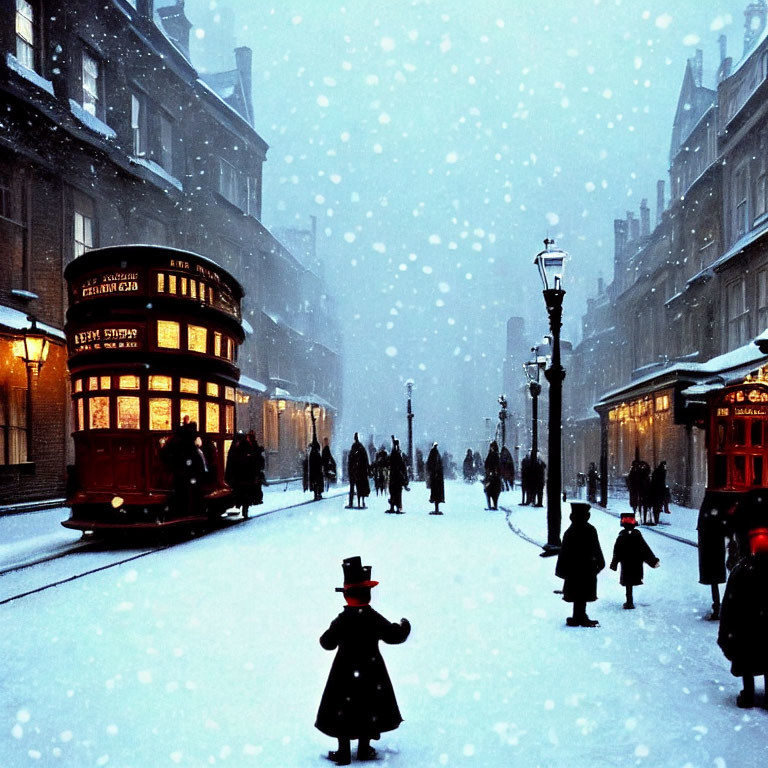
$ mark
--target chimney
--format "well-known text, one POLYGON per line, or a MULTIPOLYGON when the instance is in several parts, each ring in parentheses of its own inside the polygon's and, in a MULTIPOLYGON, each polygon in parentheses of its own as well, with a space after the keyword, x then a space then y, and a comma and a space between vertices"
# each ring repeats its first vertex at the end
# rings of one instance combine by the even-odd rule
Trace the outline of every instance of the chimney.
POLYGON ((718 83, 722 82, 730 76, 731 70, 732 59, 727 56, 727 35, 721 34, 718 39, 720 50, 720 64, 718 70, 718 83))
POLYGON ((627 243, 627 231, 628 229, 626 220, 616 219, 614 221, 614 242, 615 244, 614 257, 615 262, 623 258, 627 243))
POLYGON ((664 180, 657 180, 657 206, 656 225, 658 226, 662 220, 665 207, 665 184, 664 180))
POLYGON ((627 211, 628 240, 632 241, 639 239, 640 227, 640 223, 638 219, 636 219, 632 211, 627 211))
POLYGON ((694 76, 695 84, 700 87, 703 85, 703 49, 697 49, 694 57, 690 60, 694 76))
POLYGON ((604 280, 602 276, 598 276, 598 296, 602 296, 604 292, 604 280))
POLYGON ((727 57, 727 38, 725 34, 720 34, 718 41, 719 45, 720 63, 722 65, 727 57))
POLYGON ((650 235, 650 211, 647 203, 647 199, 643 198, 641 202, 640 209, 640 232, 643 237, 650 235))
POLYGON ((168 6, 157 9, 157 13, 161 20, 164 29, 167 35, 188 60, 190 59, 189 44, 189 34, 192 24, 186 17, 184 8, 185 0, 176 0, 175 5, 168 6))
POLYGON ((252 50, 248 47, 243 46, 235 49, 236 66, 239 73, 243 88, 247 114, 245 119, 253 126, 252 78, 252 50))
POLYGON ((766 25, 766 18, 768 15, 768 8, 766 5, 766 0, 753 0, 744 11, 745 19, 744 48, 743 54, 746 56, 760 36, 766 25))

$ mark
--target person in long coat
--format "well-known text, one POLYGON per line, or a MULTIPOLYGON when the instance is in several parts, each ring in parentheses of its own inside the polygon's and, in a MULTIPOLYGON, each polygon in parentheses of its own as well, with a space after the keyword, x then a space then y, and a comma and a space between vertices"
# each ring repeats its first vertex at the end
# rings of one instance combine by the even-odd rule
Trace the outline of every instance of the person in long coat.
POLYGON ((368 454, 364 446, 359 440, 359 434, 355 432, 352 446, 349 450, 347 468, 350 485, 348 508, 352 508, 354 496, 357 495, 357 508, 365 508, 365 498, 370 495, 369 471, 369 463, 368 454))
POLYGON ((248 518, 249 506, 256 502, 256 484, 257 480, 255 466, 256 459, 251 445, 243 432, 238 432, 233 441, 227 453, 225 473, 225 480, 232 489, 234 498, 234 505, 240 507, 243 518, 248 518))
POLYGON ((563 600, 573 603, 573 615, 565 620, 568 626, 596 627, 599 622, 589 618, 586 612, 586 603, 597 601, 597 575, 606 566, 596 529, 588 522, 590 515, 590 504, 582 502, 572 502, 571 524, 562 536, 562 544, 556 565, 555 573, 557 577, 564 579, 563 592, 563 600))
POLYGON ((183 421, 168 439, 161 444, 161 457, 173 476, 173 504, 177 514, 190 515, 201 515, 205 508, 203 485, 209 470, 204 455, 197 445, 198 437, 197 424, 186 416, 183 421))
POLYGON ((387 513, 393 513, 400 514, 404 513, 402 499, 402 495, 403 489, 409 490, 409 482, 407 465, 400 449, 400 442, 392 436, 393 446, 389 459, 389 501, 390 507, 387 513))
POLYGON ((501 488, 500 455, 499 457, 498 445, 495 440, 490 443, 489 451, 484 463, 484 489, 489 509, 494 510, 498 509, 498 500, 501 488))
POLYGON ((731 661, 731 671, 734 676, 743 677, 743 688, 737 698, 737 705, 745 709, 754 705, 755 686, 754 677, 761 674, 768 687, 768 593, 768 530, 764 514, 761 522, 754 522, 748 534, 748 553, 741 558, 729 575, 721 607, 718 643, 727 659, 731 661))
POLYGON ((657 526, 660 522, 661 513, 665 506, 667 491, 667 486, 666 482, 667 474, 666 461, 661 461, 651 473, 649 485, 649 499, 652 510, 653 522, 657 526))
POLYGON ((500 452, 500 472, 504 491, 514 490, 515 472, 514 462, 511 453, 507 447, 503 446, 500 452))
POLYGON ((444 483, 444 475, 442 458, 438 450, 438 445, 435 441, 428 455, 426 462, 426 482, 430 490, 430 502, 435 504, 435 510, 429 514, 439 515, 443 514, 439 509, 439 504, 445 502, 444 483))
POLYGON ((712 609, 708 619, 715 621, 719 619, 721 603, 719 584, 726 584, 726 539, 730 536, 732 529, 732 519, 735 505, 729 495, 707 492, 700 507, 697 524, 699 583, 710 586, 712 598, 712 609))
POLYGON ((396 729, 402 720, 390 679, 378 646, 379 640, 392 645, 403 643, 410 633, 410 623, 403 617, 399 623, 391 623, 370 606, 371 589, 379 583, 371 580, 371 566, 361 566, 361 558, 357 556, 343 560, 344 586, 335 590, 343 593, 347 604, 320 638, 320 645, 327 650, 337 650, 321 700, 314 726, 325 734, 338 739, 338 749, 328 753, 328 758, 338 765, 347 765, 351 763, 350 740, 358 739, 357 760, 372 760, 376 758, 376 750, 370 746, 370 740, 380 738, 380 733, 396 729))
POLYGON ((323 464, 319 443, 315 439, 309 446, 308 466, 309 480, 309 489, 314 493, 314 500, 321 500, 324 487, 323 464))
POLYGON ((618 535, 614 546, 612 560, 609 567, 615 571, 621 565, 620 576, 620 584, 625 587, 626 595, 626 601, 623 606, 624 609, 634 609, 633 594, 633 587, 643 584, 643 564, 646 563, 653 568, 659 567, 660 561, 654 554, 638 529, 635 514, 622 514, 620 521, 622 529, 618 535))
POLYGON ((337 466, 329 445, 329 439, 325 436, 322 452, 321 454, 324 480, 325 484, 325 490, 328 491, 331 485, 336 484, 337 474, 337 466))
POLYGON ((467 449, 467 452, 463 461, 462 468, 464 482, 471 483, 474 481, 474 466, 473 455, 471 449, 467 449))
POLYGON ((597 499, 597 485, 600 479, 595 462, 590 462, 589 468, 587 474, 586 480, 587 492, 587 501, 591 503, 596 503, 597 499))

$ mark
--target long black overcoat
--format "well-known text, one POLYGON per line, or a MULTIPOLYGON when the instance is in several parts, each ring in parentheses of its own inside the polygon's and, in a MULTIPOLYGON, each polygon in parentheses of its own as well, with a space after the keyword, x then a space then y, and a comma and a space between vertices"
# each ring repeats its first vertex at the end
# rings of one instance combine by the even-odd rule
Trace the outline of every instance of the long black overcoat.
POLYGON ((614 570, 620 565, 620 585, 625 586, 635 586, 643 584, 643 563, 647 563, 651 567, 655 566, 659 561, 652 551, 639 530, 634 529, 628 530, 624 529, 620 531, 614 545, 612 562, 609 567, 614 570))
POLYGON ((404 487, 408 486, 408 470, 402 452, 398 449, 393 449, 390 455, 389 466, 389 492, 392 506, 402 506, 402 491, 404 487))
POLYGON ((433 447, 430 451, 426 462, 427 482, 430 492, 430 497, 429 501, 432 503, 445 503, 444 479, 444 475, 442 459, 437 448, 433 447))
POLYGON ((394 645, 404 642, 410 633, 410 626, 407 621, 392 624, 369 605, 361 607, 346 606, 320 638, 320 643, 327 651, 338 648, 321 700, 315 725, 320 731, 330 736, 352 739, 365 738, 378 738, 381 733, 396 729, 402 721, 392 685, 385 664, 378 647, 379 640, 394 645))
POLYGON ((730 573, 721 606, 718 643, 724 654, 732 662, 731 671, 735 676, 768 674, 768 557, 748 555, 740 560, 730 573))
POLYGON ((723 495, 711 492, 707 492, 702 502, 697 521, 699 573, 699 583, 711 585, 726 582, 726 538, 731 532, 731 510, 734 501, 723 495))
POLYGON ((348 456, 347 467, 350 484, 359 498, 363 498, 370 495, 369 471, 369 462, 367 453, 363 445, 359 442, 354 442, 351 447, 348 456))
POLYGON ((596 529, 586 521, 572 522, 563 535, 561 548, 558 558, 555 572, 558 577, 564 579, 563 599, 568 602, 591 602, 597 600, 596 588, 597 584, 597 574, 606 566, 596 529))

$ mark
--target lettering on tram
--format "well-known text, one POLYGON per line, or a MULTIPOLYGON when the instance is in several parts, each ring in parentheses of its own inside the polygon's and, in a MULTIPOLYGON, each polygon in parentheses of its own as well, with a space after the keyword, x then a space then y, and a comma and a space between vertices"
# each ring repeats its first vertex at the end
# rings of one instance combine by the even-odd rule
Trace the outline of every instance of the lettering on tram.
POLYGON ((64 273, 71 293, 66 326, 72 398, 72 419, 75 462, 67 499, 72 511, 64 526, 84 531, 106 531, 177 526, 216 521, 231 504, 232 492, 224 480, 224 461, 236 430, 237 350, 244 338, 241 317, 242 286, 220 266, 200 255, 157 246, 128 246, 93 249, 70 263, 64 273))

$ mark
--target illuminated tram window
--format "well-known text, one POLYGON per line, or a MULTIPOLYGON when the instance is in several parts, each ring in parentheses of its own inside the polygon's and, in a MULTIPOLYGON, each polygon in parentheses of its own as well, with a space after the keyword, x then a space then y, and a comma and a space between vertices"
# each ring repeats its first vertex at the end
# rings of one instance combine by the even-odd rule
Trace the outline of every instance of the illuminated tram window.
POLYGON ((205 303, 206 299, 206 287, 204 282, 200 280, 199 285, 199 298, 202 303, 205 303))
POLYGON ((77 419, 76 430, 82 430, 85 428, 84 407, 84 402, 83 398, 79 398, 77 402, 77 419))
POLYGON ((100 376, 100 389, 105 390, 110 389, 111 385, 111 376, 100 376))
POLYGON ((89 402, 89 429, 107 429, 110 427, 109 406, 110 398, 107 396, 100 396, 96 397, 92 397, 89 402))
POLYGON ((98 377, 89 377, 88 382, 88 390, 92 391, 94 390, 98 390, 98 377))
POLYGON ((150 398, 148 403, 149 407, 149 430, 170 430, 171 426, 171 399, 167 398, 150 398))
POLYGON ((165 273, 157 273, 157 293, 161 293, 165 292, 165 273))
POLYGON ((235 399, 235 390, 233 387, 225 386, 225 399, 232 401, 236 400, 235 399))
POLYGON ((74 386, 74 390, 76 393, 84 391, 83 390, 83 380, 78 378, 75 382, 74 386))
POLYGON ((218 397, 220 393, 220 389, 219 385, 214 383, 208 382, 206 385, 206 394, 214 397, 218 397))
POLYGON ((187 346, 189 351, 204 353, 207 353, 207 328, 189 324, 187 331, 187 346))
POLYGON ((199 423, 199 404, 197 400, 187 399, 182 399, 180 402, 180 419, 183 423, 185 417, 188 416, 190 421, 197 423, 199 423))
POLYGON ((158 347, 176 349, 180 349, 180 327, 178 322, 157 320, 157 341, 158 347))
POLYGON ((206 401, 206 432, 211 433, 219 433, 220 421, 219 404, 211 401, 206 401))
POLYGON ((191 298, 196 299, 197 297, 197 282, 194 280, 190 280, 190 294, 191 298))
POLYGON ((199 381, 195 379, 185 378, 180 378, 179 388, 181 392, 188 393, 193 393, 197 394, 199 391, 199 381))
POLYGON ((132 375, 124 375, 119 377, 119 389, 140 389, 140 380, 138 376, 132 375))
POLYGON ((187 287, 188 279, 185 277, 181 277, 180 280, 180 288, 179 293, 184 296, 188 295, 187 294, 187 287))
POLYGON ((213 288, 209 286, 208 291, 208 301, 209 305, 214 303, 214 297, 213 288))
POLYGON ((140 398, 132 396, 117 396, 117 429, 140 429, 140 398))
POLYGON ((233 442, 233 440, 232 439, 228 439, 224 441, 224 456, 227 456, 230 448, 233 442))
POLYGON ((157 391, 171 391, 172 387, 172 379, 170 376, 160 375, 149 375, 149 389, 157 391))
POLYGON ((234 431, 235 421, 234 406, 229 404, 225 405, 225 431, 231 435, 234 431))
POLYGON ((222 356, 221 355, 222 341, 222 335, 220 332, 214 331, 214 349, 213 354, 218 357, 222 356))
POLYGON ((169 274, 168 277, 168 292, 172 294, 176 294, 177 290, 177 280, 176 275, 169 274))

